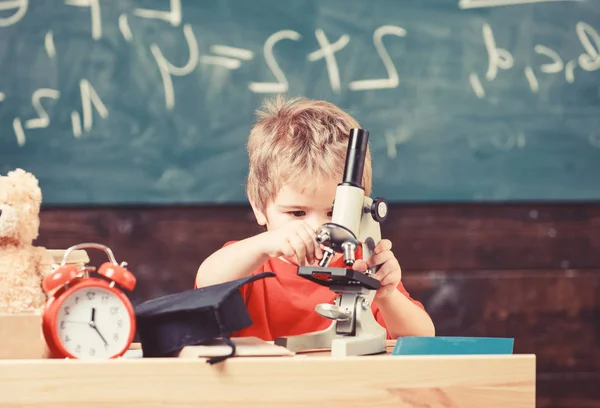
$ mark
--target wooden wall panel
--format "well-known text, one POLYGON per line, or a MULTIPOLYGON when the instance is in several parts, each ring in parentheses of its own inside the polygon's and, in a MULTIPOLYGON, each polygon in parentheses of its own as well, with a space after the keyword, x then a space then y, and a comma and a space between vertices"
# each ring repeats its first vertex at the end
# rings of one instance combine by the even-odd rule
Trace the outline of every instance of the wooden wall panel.
POLYGON ((459 272, 425 272, 407 273, 403 280, 411 294, 423 301, 435 324, 437 335, 509 337, 515 338, 515 353, 534 353, 538 356, 537 367, 541 373, 586 372, 600 372, 600 269, 594 270, 542 270, 459 272))
POLYGON ((596 408, 600 407, 600 373, 564 373, 562 374, 542 375, 538 377, 536 385, 536 408, 596 408))
MULTIPOLYGON (((396 205, 390 205, 390 215, 382 227, 384 237, 391 239, 403 267, 408 270, 431 270, 586 269, 600 267, 600 204, 460 205, 396 205)), ((178 264, 186 270, 230 239, 240 239, 259 232, 249 206, 225 206, 221 207, 146 207, 82 209, 75 208, 43 209, 40 243, 55 246, 65 246, 84 238, 111 242, 128 251, 142 245, 164 252, 176 251, 177 255, 184 255, 178 264)))

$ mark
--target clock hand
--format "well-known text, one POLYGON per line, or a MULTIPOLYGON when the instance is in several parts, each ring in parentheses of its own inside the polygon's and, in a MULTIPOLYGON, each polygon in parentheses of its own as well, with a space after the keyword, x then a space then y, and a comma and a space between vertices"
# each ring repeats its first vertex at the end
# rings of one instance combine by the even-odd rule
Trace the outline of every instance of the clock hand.
POLYGON ((100 332, 96 326, 94 325, 93 327, 103 341, 106 347, 107 345, 108 347, 108 343, 104 337, 100 332))
POLYGON ((102 340, 104 342, 105 346, 108 346, 108 343, 104 337, 100 332, 97 327, 95 323, 95 308, 92 308, 91 319, 91 320, 89 323, 90 326, 95 330, 102 340))

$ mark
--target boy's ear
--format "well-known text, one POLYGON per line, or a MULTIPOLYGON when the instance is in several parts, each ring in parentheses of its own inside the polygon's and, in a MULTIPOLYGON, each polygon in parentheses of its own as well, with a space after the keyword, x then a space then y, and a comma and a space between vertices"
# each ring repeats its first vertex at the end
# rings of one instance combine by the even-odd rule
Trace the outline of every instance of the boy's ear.
POLYGON ((265 214, 259 209, 254 201, 255 200, 249 199, 251 206, 258 224, 262 226, 266 226, 267 222, 267 220, 265 214))

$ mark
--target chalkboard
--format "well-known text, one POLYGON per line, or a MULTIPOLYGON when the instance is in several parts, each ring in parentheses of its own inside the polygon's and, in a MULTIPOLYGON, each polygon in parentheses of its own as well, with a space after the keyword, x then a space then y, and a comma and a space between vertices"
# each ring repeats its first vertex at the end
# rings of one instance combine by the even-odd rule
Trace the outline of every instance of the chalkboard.
POLYGON ((0 0, 0 174, 21 166, 39 177, 46 205, 246 203, 243 186, 247 170, 246 139, 261 101, 278 93, 329 100, 351 113, 370 131, 374 163, 374 194, 395 202, 566 200, 600 200, 600 1, 497 0, 199 0, 0 0))

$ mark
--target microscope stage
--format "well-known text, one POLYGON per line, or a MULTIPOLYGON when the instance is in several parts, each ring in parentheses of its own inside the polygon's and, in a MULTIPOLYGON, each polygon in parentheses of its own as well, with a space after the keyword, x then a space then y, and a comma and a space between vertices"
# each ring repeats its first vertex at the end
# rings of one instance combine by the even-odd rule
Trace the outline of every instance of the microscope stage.
POLYGON ((354 269, 311 266, 300 266, 298 270, 298 275, 324 286, 349 287, 360 287, 373 290, 379 289, 380 285, 380 281, 367 275, 364 273, 353 270, 354 269))

